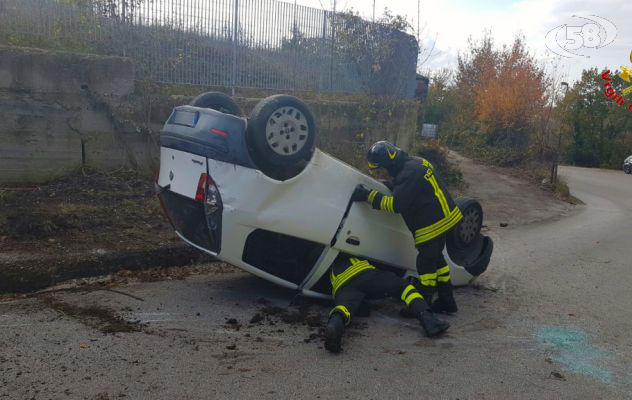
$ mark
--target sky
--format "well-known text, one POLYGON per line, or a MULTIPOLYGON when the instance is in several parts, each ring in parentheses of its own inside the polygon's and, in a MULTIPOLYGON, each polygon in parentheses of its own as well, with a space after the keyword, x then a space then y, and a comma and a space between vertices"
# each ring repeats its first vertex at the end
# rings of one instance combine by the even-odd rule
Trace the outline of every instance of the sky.
MULTIPOLYGON (((376 15, 380 15, 386 6, 395 14, 405 15, 415 29, 419 19, 422 46, 428 48, 435 42, 435 49, 432 55, 419 69, 424 72, 430 72, 445 67, 452 68, 456 66, 458 54, 466 51, 468 38, 480 39, 486 29, 491 31, 497 45, 511 44, 517 34, 523 34, 531 53, 551 70, 553 65, 558 65, 556 74, 560 80, 572 82, 580 78, 582 70, 590 67, 617 69, 622 65, 632 67, 631 57, 632 45, 632 2, 623 0, 447 0, 436 1, 421 0, 419 18, 417 0, 375 0, 376 15), (597 16, 610 21, 616 28, 616 38, 608 45, 598 48, 585 46, 573 51, 586 57, 566 58, 551 54, 546 47, 546 37, 548 32, 565 24, 570 28, 562 27, 557 36, 549 37, 551 45, 557 42, 563 45, 573 42, 565 40, 565 36, 573 37, 584 24, 595 23, 579 17, 597 16)), ((336 10, 354 9, 367 19, 373 18, 373 0, 336 0, 336 10)), ((296 0, 297 4, 331 10, 333 6, 333 0, 296 0)), ((599 36, 591 38, 601 43, 612 37, 613 29, 599 28, 599 36)), ((580 36, 577 44, 582 45, 580 41, 589 40, 588 36, 580 36)), ((583 30, 591 29, 590 25, 583 30)), ((609 24, 603 22, 602 27, 609 24)))

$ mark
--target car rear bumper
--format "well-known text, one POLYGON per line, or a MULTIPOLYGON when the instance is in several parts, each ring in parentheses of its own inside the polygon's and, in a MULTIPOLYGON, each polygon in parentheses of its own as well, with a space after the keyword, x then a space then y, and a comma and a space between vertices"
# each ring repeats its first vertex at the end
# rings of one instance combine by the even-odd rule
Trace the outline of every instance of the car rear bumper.
POLYGON ((212 254, 217 255, 221 249, 221 212, 210 214, 206 213, 204 203, 191 199, 173 192, 167 189, 160 189, 158 196, 164 211, 178 235, 185 239, 192 244, 212 254))

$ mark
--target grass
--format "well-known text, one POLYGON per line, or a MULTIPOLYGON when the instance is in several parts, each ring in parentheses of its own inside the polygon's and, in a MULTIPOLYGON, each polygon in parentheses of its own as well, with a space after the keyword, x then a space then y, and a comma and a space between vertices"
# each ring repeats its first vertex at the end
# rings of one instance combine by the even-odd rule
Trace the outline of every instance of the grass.
MULTIPOLYGON (((124 229, 130 242, 147 238, 148 227, 168 227, 153 189, 153 184, 151 180, 133 171, 122 171, 108 174, 89 170, 81 172, 75 172, 36 187, 28 191, 17 191, 9 189, 0 190, 0 236, 6 236, 16 241, 39 240, 49 238, 74 240, 98 243, 102 235, 118 242, 117 237, 124 229)), ((170 236, 170 228, 164 234, 170 236)))

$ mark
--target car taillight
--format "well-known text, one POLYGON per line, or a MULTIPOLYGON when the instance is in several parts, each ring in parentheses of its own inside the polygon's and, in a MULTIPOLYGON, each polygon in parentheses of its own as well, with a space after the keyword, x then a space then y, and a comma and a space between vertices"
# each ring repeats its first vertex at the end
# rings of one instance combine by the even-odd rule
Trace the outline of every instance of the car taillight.
POLYGON ((213 213, 218 210, 221 206, 221 199, 219 191, 215 183, 212 178, 205 173, 202 173, 199 179, 195 197, 195 200, 199 202, 204 202, 207 213, 213 213))
POLYGON ((195 200, 200 202, 204 201, 205 197, 205 186, 207 179, 207 175, 206 173, 202 173, 199 179, 195 196, 195 200))
POLYGON ((218 210, 221 206, 221 200, 219 191, 215 183, 209 175, 207 178, 207 189, 206 193, 205 206, 207 214, 213 213, 218 210))

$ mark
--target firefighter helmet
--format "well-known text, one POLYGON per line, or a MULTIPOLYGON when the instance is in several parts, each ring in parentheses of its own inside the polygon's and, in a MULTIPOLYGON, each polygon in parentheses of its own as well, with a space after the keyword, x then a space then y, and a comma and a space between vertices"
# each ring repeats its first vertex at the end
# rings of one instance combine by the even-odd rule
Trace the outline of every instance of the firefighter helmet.
POLYGON ((368 165, 369 169, 384 168, 390 171, 395 166, 399 164, 402 159, 406 157, 406 154, 398 147, 386 141, 378 141, 369 148, 367 155, 368 165))

